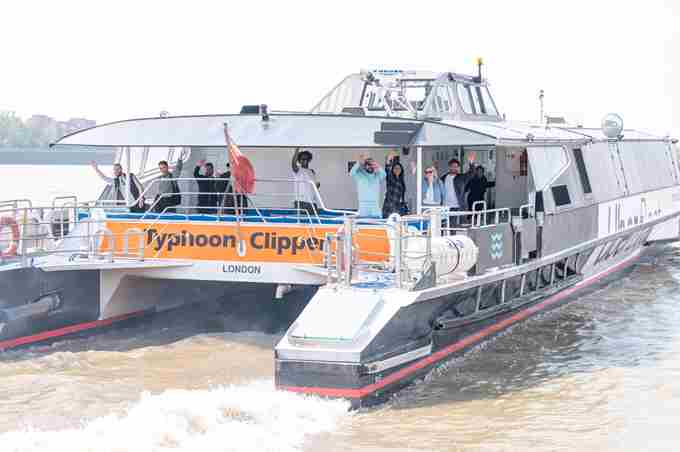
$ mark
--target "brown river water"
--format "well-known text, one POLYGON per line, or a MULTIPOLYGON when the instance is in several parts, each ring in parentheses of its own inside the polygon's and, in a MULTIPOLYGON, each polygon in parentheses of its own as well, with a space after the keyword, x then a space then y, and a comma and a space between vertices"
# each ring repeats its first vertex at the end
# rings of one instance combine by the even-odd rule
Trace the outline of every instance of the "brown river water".
MULTIPOLYGON (((555 311, 531 319, 440 368, 381 406, 349 413, 347 403, 274 391, 273 386, 273 347, 279 336, 260 332, 232 333, 223 331, 230 311, 227 303, 192 306, 97 334, 0 354, 0 452, 67 451, 71 452, 222 451, 595 451, 680 451, 680 246, 668 245, 640 260, 631 271, 616 282, 555 311)), ((22 194, 47 197, 80 189, 79 197, 92 198, 98 184, 85 167, 0 166, 0 199, 22 194), (30 176, 43 181, 40 188, 26 185, 30 176)))

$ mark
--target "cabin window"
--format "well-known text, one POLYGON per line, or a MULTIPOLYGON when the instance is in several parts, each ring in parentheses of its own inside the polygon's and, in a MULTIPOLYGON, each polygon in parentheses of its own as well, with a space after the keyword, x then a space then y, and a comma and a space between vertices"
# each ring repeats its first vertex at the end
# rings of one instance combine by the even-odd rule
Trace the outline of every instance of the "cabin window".
POLYGON ((482 114, 482 110, 478 94, 478 87, 472 86, 468 86, 469 92, 470 90, 470 95, 473 101, 474 108, 475 114, 480 115, 482 114))
POLYGON ((568 189, 566 185, 558 185, 556 186, 552 186, 551 188, 555 205, 558 207, 570 204, 571 203, 568 189))
POLYGON ((451 112, 451 101, 448 86, 444 85, 440 85, 437 89, 437 92, 434 101, 434 110, 438 112, 451 112))
POLYGON ((458 96, 460 100, 463 111, 467 114, 474 114, 472 103, 470 98, 470 94, 466 86, 462 84, 457 84, 458 96))
POLYGON ((487 104, 487 100, 484 98, 483 93, 486 92, 486 87, 476 86, 471 88, 472 94, 475 99, 477 104, 479 105, 479 109, 477 110, 478 114, 490 115, 492 110, 487 104))
POLYGON ((423 110, 426 100, 432 90, 432 79, 404 79, 398 81, 396 86, 392 87, 387 93, 383 92, 384 88, 376 86, 372 84, 367 84, 361 106, 366 106, 369 111, 385 111, 385 102, 389 102, 389 107, 394 111, 406 111, 407 109, 402 102, 407 102, 414 110, 423 110))
POLYGON ((489 91, 487 87, 481 87, 480 89, 481 91, 483 104, 485 109, 485 114, 493 116, 498 116, 498 112, 492 99, 489 91))
POLYGON ((592 193, 592 190, 582 153, 582 149, 578 148, 573 149, 573 153, 581 182, 583 188, 584 194, 588 194, 592 193))

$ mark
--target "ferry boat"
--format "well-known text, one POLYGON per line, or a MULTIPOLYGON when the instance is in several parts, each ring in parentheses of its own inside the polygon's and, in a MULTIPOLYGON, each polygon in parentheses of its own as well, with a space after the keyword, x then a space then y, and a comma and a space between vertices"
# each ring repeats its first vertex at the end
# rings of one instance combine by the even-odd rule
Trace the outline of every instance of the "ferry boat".
POLYGON ((275 348, 277 387, 284 390, 352 399, 354 406, 382 400, 436 365, 531 315, 557 306, 629 267, 651 243, 678 239, 680 232, 680 158, 671 138, 623 128, 621 117, 608 114, 601 128, 507 121, 498 109, 480 67, 478 74, 398 70, 366 70, 347 76, 308 112, 270 111, 266 105, 244 106, 239 114, 142 118, 103 124, 61 138, 53 146, 115 151, 129 186, 134 173, 144 187, 138 198, 107 202, 106 190, 95 202, 65 196, 44 207, 23 199, 0 202, 0 222, 7 233, 0 266, 0 350, 33 343, 192 303, 223 298, 226 309, 254 291, 258 315, 269 314, 277 297, 292 324, 275 348), (406 203, 411 213, 382 219, 359 217, 356 189, 350 174, 361 153, 381 163, 395 153, 406 171, 406 203), (199 210, 196 165, 204 159, 213 163, 218 173, 226 170, 225 123, 231 139, 252 162, 256 175, 255 187, 242 208, 199 210), (494 183, 485 198, 462 212, 425 204, 422 173, 429 166, 444 174, 450 159, 486 167, 486 178, 494 183), (154 213, 161 179, 156 164, 168 160, 179 187, 180 205, 154 213), (310 151, 320 185, 294 178, 290 163, 296 151, 310 151), (300 209, 296 204, 302 190, 313 193, 317 210, 300 209), (299 288, 304 288, 305 308, 285 300, 299 288), (129 210, 143 199, 152 202, 144 213, 129 210))

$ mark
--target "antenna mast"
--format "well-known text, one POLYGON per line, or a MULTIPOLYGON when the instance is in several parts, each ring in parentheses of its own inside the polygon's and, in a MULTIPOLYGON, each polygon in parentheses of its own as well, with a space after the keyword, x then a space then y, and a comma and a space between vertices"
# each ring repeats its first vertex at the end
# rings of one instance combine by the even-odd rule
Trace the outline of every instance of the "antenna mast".
POLYGON ((539 119, 539 123, 543 123, 544 119, 544 90, 540 88, 539 93, 540 115, 539 119))

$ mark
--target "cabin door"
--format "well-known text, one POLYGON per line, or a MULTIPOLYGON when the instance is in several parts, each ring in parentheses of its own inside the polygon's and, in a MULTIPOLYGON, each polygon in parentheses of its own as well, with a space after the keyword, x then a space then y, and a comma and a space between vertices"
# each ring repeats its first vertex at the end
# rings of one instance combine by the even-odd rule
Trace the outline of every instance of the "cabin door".
POLYGON ((496 153, 496 208, 516 208, 528 203, 528 174, 527 151, 523 148, 514 148, 498 147, 496 153))

